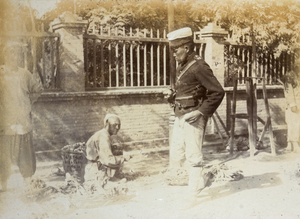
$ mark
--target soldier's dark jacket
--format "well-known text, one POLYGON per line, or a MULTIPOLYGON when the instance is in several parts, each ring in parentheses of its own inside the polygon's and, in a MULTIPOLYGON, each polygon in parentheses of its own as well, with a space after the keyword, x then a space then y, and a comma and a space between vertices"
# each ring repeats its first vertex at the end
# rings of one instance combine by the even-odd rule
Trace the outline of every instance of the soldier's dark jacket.
POLYGON ((176 94, 175 105, 174 112, 175 110, 175 116, 179 117, 187 113, 195 110, 199 110, 202 114, 208 117, 212 115, 216 110, 222 101, 225 93, 221 85, 214 75, 211 69, 207 63, 194 52, 188 56, 187 62, 183 63, 177 68, 176 73, 176 77, 175 90, 176 94), (201 94, 196 97, 197 101, 191 105, 185 105, 186 102, 179 100, 193 95, 195 99, 195 94, 197 88, 202 88, 201 94), (205 90, 205 92, 202 91, 205 90))

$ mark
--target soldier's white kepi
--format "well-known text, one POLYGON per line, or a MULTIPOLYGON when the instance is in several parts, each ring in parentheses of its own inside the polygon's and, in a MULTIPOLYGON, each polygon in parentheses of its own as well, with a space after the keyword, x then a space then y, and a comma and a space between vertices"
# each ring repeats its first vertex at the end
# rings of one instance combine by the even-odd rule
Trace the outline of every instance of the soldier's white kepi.
POLYGON ((193 42, 192 32, 191 28, 187 27, 185 27, 171 32, 167 34, 168 39, 171 47, 178 47, 184 44, 189 42, 193 42))

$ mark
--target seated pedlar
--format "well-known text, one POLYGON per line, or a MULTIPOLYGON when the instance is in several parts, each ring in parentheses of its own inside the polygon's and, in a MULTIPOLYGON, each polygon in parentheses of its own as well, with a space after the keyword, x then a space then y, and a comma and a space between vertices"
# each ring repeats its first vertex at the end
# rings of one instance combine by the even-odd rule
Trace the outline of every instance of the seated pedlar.
POLYGON ((117 153, 113 149, 117 146, 112 143, 112 136, 116 135, 120 129, 121 124, 120 119, 117 115, 113 114, 107 114, 104 119, 104 128, 98 131, 90 137, 86 144, 86 151, 87 163, 85 167, 85 172, 84 176, 85 186, 89 187, 89 188, 93 187, 97 189, 97 187, 104 187, 109 180, 114 177, 116 173, 120 170, 124 161, 123 157, 117 155, 122 155, 122 151, 118 149, 117 153))

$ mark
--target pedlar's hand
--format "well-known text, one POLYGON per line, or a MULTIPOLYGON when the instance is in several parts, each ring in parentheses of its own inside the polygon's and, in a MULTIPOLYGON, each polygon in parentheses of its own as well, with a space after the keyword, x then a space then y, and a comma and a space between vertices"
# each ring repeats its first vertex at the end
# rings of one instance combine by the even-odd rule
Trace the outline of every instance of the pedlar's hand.
POLYGON ((126 155, 123 155, 124 162, 125 161, 129 161, 132 157, 132 155, 125 154, 126 155))

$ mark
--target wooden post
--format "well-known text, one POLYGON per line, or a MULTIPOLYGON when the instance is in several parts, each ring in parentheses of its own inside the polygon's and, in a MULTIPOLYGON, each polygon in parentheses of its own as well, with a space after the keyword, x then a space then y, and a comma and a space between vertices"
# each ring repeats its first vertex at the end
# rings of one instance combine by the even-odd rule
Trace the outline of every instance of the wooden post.
MULTIPOLYGON (((37 38, 34 36, 32 36, 31 39, 32 46, 31 49, 31 53, 33 60, 33 74, 39 74, 40 78, 43 84, 44 82, 43 77, 37 70, 37 57, 36 53, 37 45, 37 38)), ((35 20, 34 21, 33 13, 30 0, 27 0, 27 1, 29 8, 31 20, 32 27, 32 31, 35 35, 36 31, 35 20)))
POLYGON ((252 49, 252 75, 250 76, 255 77, 259 76, 257 74, 257 66, 256 51, 256 45, 254 32, 253 27, 253 23, 251 26, 251 33, 252 49))
POLYGON ((263 96, 265 104, 265 108, 267 115, 267 120, 266 125, 268 125, 267 128, 269 132, 269 136, 271 148, 271 153, 272 155, 276 155, 276 150, 274 140, 273 131, 271 123, 271 117, 269 107, 267 96, 267 93, 265 83, 265 79, 263 79, 263 96))
POLYGON ((234 138, 235 122, 236 106, 236 98, 237 86, 237 82, 239 81, 235 80, 234 79, 233 93, 232 106, 230 118, 231 121, 230 126, 231 124, 230 131, 231 129, 230 134, 230 154, 233 154, 234 138))
POLYGON ((224 141, 221 131, 218 125, 217 121, 215 117, 215 114, 212 115, 213 123, 214 125, 220 138, 222 141, 223 147, 225 148, 226 147, 224 141))
MULTIPOLYGON (((174 58, 172 50, 170 48, 169 52, 170 66, 170 82, 171 88, 174 88, 176 73, 175 58, 174 58)), ((172 1, 173 0, 169 0, 168 5, 168 31, 170 32, 174 30, 174 7, 172 1)))
MULTIPOLYGON (((176 75, 176 66, 175 58, 172 51, 169 46, 169 54, 170 72, 170 85, 172 89, 174 88, 176 75)), ((174 7, 172 1, 173 0, 169 0, 168 5, 168 31, 170 32, 174 30, 174 7)), ((173 111, 171 111, 169 119, 169 142, 170 148, 169 152, 170 158, 170 162, 169 164, 171 168, 172 166, 171 160, 172 152, 171 142, 172 136, 174 123, 175 119, 175 115, 173 111)))
POLYGON ((256 137, 254 136, 253 127, 253 89, 253 82, 251 78, 246 78, 246 85, 247 103, 247 112, 249 117, 248 118, 248 130, 249 138, 250 156, 253 157, 254 155, 255 148, 256 142, 256 137), (255 141, 254 139, 255 137, 255 141))
MULTIPOLYGON (((256 83, 252 84, 253 85, 252 94, 251 93, 252 97, 253 101, 252 100, 253 106, 252 105, 253 112, 253 137, 252 135, 254 144, 255 148, 257 145, 257 123, 258 119, 257 112, 257 94, 256 83)), ((252 82, 253 83, 253 79, 252 82)))

